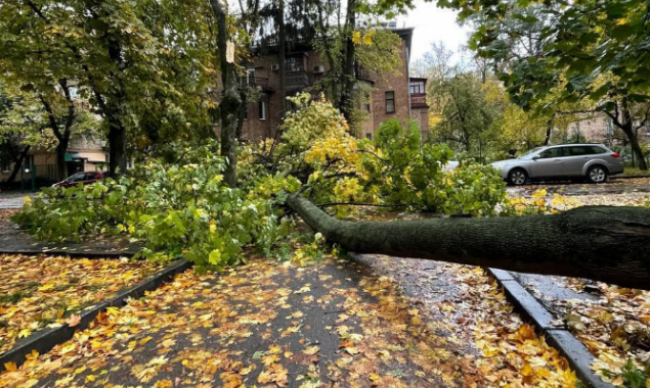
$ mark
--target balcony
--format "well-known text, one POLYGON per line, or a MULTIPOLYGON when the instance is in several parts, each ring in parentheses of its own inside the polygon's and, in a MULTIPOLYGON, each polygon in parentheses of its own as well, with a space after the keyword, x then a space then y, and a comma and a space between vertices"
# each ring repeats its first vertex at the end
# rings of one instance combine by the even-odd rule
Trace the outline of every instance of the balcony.
POLYGON ((297 91, 302 90, 308 86, 309 86, 307 72, 303 70, 296 71, 285 71, 285 87, 287 91, 297 91))
POLYGON ((251 75, 248 75, 250 76, 244 78, 244 82, 247 82, 248 86, 252 87, 256 87, 266 92, 272 92, 273 90, 269 83, 269 79, 267 78, 255 77, 251 75))
POLYGON ((424 108, 428 108, 428 106, 426 100, 426 93, 418 93, 416 94, 411 94, 410 99, 411 97, 411 108, 414 109, 424 108))

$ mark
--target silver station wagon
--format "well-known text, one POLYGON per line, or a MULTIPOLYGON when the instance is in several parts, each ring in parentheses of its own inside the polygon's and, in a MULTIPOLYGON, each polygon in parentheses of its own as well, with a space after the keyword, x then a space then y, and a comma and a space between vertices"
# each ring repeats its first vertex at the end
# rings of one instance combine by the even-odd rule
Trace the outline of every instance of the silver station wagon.
POLYGON ((593 183, 601 183, 606 181, 609 175, 620 174, 625 170, 619 155, 601 144, 565 144, 561 145, 540 147, 531 150, 515 159, 505 160, 492 163, 491 165, 500 171, 504 180, 513 185, 522 185, 532 179, 557 179, 575 177, 583 177, 593 183))

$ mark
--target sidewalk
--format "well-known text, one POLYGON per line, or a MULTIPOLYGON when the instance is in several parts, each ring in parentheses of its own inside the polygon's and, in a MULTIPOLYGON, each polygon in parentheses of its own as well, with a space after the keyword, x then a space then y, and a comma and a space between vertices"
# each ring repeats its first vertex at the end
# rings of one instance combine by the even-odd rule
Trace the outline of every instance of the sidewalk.
POLYGON ((0 376, 0 386, 11 388, 22 386, 103 387, 107 386, 188 387, 368 387, 479 387, 508 384, 540 383, 550 387, 573 387, 576 378, 553 349, 545 345, 511 310, 503 295, 480 270, 428 261, 365 256, 358 262, 337 261, 329 257, 319 264, 300 267, 270 259, 251 259, 248 264, 217 274, 199 275, 190 270, 176 276, 173 281, 120 309, 111 309, 98 317, 97 323, 46 354, 35 356, 18 370, 0 376), (418 297, 415 292, 426 283, 431 285, 418 297), (533 359, 535 376, 526 371, 533 359), (393 267, 395 278, 384 276, 393 267), (403 276, 408 274, 414 283, 406 282, 403 276))

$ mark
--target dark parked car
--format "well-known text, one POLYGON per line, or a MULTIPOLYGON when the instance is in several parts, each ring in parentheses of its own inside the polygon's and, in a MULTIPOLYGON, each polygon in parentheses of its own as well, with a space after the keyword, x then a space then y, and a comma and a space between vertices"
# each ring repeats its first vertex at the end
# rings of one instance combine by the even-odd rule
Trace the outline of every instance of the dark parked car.
POLYGON ((619 155, 601 144, 566 144, 562 145, 539 147, 528 152, 515 159, 506 160, 492 163, 491 165, 500 171, 502 178, 512 185, 521 185, 530 179, 549 179, 577 177, 582 177, 593 183, 601 183, 606 181, 608 176, 623 173, 624 168, 619 155))
POLYGON ((64 187, 64 188, 76 186, 81 183, 82 185, 86 185, 91 184, 104 179, 105 177, 103 172, 79 172, 72 175, 61 182, 54 184, 53 187, 64 187))

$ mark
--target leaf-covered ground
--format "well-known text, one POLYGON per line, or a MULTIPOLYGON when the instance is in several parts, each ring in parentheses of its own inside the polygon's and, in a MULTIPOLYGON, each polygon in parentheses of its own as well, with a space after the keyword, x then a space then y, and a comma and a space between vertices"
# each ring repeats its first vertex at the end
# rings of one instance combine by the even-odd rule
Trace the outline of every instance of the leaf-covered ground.
POLYGON ((10 349, 17 339, 26 337, 39 330, 66 322, 73 326, 80 311, 114 295, 117 291, 135 284, 151 274, 161 266, 144 261, 71 259, 67 257, 8 255, 0 255, 0 354, 10 349))
POLYGON ((649 370, 650 366, 650 292, 620 288, 602 283, 597 283, 598 290, 601 295, 597 300, 577 299, 558 301, 567 311, 564 321, 575 334, 597 358, 592 367, 605 381, 618 385, 634 386, 632 382, 636 376, 643 382, 643 386, 650 386, 649 370))
MULTIPOLYGON (((603 283, 595 283, 573 278, 531 275, 521 275, 524 285, 556 316, 558 325, 567 326, 596 358, 591 368, 606 381, 618 386, 633 387, 650 387, 650 292, 621 288, 603 283)), ((557 210, 565 210, 581 206, 594 205, 621 206, 647 206, 650 187, 650 178, 641 178, 615 181, 602 185, 533 185, 513 190, 513 195, 522 195, 533 198, 543 192, 543 197, 557 210), (555 202, 551 198, 559 198, 555 202)))
MULTIPOLYGON (((320 263, 302 267, 273 260, 253 259, 247 264, 219 274, 198 275, 190 270, 176 276, 174 281, 119 309, 114 308, 99 316, 93 326, 46 354, 35 356, 19 369, 0 375, 0 386, 7 387, 194 387, 440 387, 573 387, 576 380, 563 359, 516 316, 502 294, 481 270, 432 262, 400 260, 382 257, 366 257, 362 263, 341 262, 327 257, 320 263), (431 295, 408 293, 399 283, 407 273, 417 277, 414 284, 426 283, 431 295), (384 272, 391 269, 394 277, 385 276, 384 272)), ((412 284, 402 284, 412 290, 412 284)))

